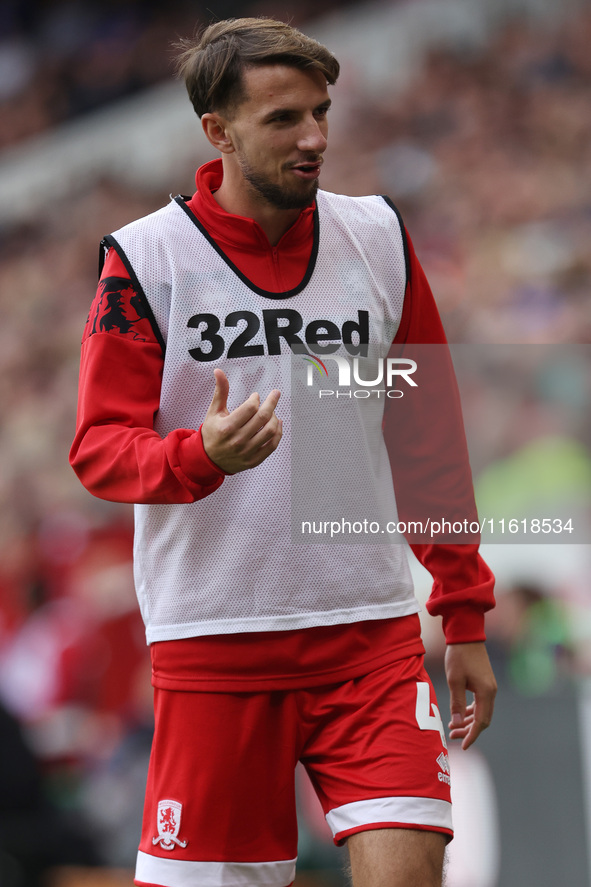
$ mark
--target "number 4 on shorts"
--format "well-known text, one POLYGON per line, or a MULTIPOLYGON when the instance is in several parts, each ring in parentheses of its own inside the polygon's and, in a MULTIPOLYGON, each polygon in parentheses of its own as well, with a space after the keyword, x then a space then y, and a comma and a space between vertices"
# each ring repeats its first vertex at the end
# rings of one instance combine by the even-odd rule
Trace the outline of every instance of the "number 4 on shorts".
POLYGON ((434 730, 440 733, 443 746, 447 749, 447 744, 443 725, 439 710, 435 703, 430 703, 430 685, 426 682, 417 682, 416 710, 415 711, 417 724, 421 730, 434 730))

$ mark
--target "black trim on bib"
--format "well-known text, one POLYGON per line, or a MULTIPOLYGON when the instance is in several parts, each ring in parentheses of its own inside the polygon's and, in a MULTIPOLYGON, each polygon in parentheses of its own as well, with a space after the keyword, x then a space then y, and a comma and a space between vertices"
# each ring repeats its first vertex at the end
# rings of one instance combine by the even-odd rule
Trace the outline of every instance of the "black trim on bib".
POLYGON ((180 195, 173 199, 188 216, 218 254, 236 275, 250 290, 263 297, 275 300, 287 299, 296 296, 305 289, 311 278, 317 260, 319 241, 319 231, 318 206, 315 207, 313 219, 313 243, 312 250, 306 271, 299 285, 293 289, 283 292, 268 291, 255 285, 250 279, 246 277, 224 252, 211 235, 191 210, 185 201, 191 199, 180 195))
POLYGON ((410 257, 408 243, 405 226, 400 213, 397 207, 387 195, 380 195, 385 202, 394 212, 398 220, 402 237, 405 261, 406 275, 405 285, 408 285, 410 278, 410 257))
POLYGON ((98 279, 100 279, 102 275, 107 253, 108 253, 109 245, 105 237, 100 243, 99 248, 98 275, 98 279))
POLYGON ((107 249, 111 247, 116 251, 124 266, 133 284, 143 303, 147 317, 152 327, 155 336, 162 350, 163 356, 166 351, 166 344, 159 327, 149 302, 133 268, 130 263, 123 249, 113 235, 107 235, 101 242, 101 248, 103 249, 102 262, 98 259, 101 276, 107 249))

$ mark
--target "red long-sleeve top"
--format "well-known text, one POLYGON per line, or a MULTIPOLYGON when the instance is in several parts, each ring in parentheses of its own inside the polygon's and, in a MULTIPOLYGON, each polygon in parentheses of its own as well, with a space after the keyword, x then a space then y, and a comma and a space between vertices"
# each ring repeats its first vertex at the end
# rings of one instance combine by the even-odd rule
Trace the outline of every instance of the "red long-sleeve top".
MULTIPOLYGON (((94 495, 115 501, 149 503, 189 503, 215 492, 226 476, 206 455, 199 429, 179 429, 162 439, 153 428, 153 418, 159 407, 163 362, 162 348, 149 321, 133 308, 137 294, 121 259, 112 248, 107 254, 96 295, 83 335, 77 430, 70 461, 82 482, 94 495), (115 294, 116 322, 102 323, 101 300, 107 286, 115 294)), ((160 687, 194 689, 236 689, 290 686, 305 681, 310 684, 347 678, 405 655, 423 652, 417 615, 397 619, 287 631, 201 637, 155 643, 151 646, 155 684, 160 687)), ((188 205, 231 261, 255 284, 269 291, 284 292, 298 286, 307 268, 313 244, 313 206, 305 209, 275 247, 255 221, 225 212, 212 196, 221 183, 221 161, 212 161, 196 171, 197 190, 188 205)), ((484 613, 494 605, 493 576, 474 545, 412 544, 413 551, 435 579, 427 608, 432 615, 441 615, 447 643, 484 641, 484 613)), ((394 343, 445 344, 445 336, 432 293, 408 238, 409 273, 402 318, 394 343)))

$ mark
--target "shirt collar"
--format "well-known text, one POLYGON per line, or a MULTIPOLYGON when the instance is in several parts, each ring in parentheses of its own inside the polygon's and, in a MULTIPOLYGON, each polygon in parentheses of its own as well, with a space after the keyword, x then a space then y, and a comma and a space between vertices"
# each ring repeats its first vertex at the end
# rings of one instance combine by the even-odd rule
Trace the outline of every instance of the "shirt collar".
MULTIPOLYGON (((197 190, 191 201, 191 208, 205 225, 209 232, 218 243, 222 242, 243 249, 271 249, 267 236, 259 225, 252 219, 226 212, 216 201, 213 194, 222 185, 223 169, 221 158, 206 163, 197 170, 195 179, 197 190)), ((315 203, 308 207, 304 208, 294 223, 281 238, 276 248, 294 248, 311 237, 313 233, 315 203)))

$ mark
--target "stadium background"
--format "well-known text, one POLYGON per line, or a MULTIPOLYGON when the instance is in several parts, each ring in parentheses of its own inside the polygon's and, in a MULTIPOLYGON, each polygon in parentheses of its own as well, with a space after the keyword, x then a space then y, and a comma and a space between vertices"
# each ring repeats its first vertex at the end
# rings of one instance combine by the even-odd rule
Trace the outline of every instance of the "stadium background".
MULTIPOLYGON (((588 516, 591 489, 589 344, 591 333, 591 6, 581 0, 417 0, 413 2, 341 3, 299 3, 87 2, 1 2, 0 7, 0 880, 2 887, 87 887, 130 884, 151 728, 149 666, 131 581, 131 511, 87 496, 66 463, 74 425, 80 334, 95 288, 99 237, 166 202, 170 192, 191 193, 194 167, 210 156, 182 87, 171 79, 171 41, 215 17, 268 14, 289 20, 328 44, 342 62, 322 187, 351 194, 388 193, 401 209, 437 298, 450 340, 479 346, 512 345, 518 354, 531 345, 562 346, 552 372, 536 371, 525 387, 484 373, 471 380, 466 393, 467 425, 479 440, 472 457, 481 511, 509 498, 517 517, 575 490, 588 516)), ((499 604, 488 623, 489 646, 500 684, 495 724, 472 753, 453 755, 458 831, 449 868, 449 887, 510 887, 591 884, 591 611, 589 545, 487 545, 485 555, 497 572, 499 604)), ((301 886, 342 885, 342 855, 332 848, 305 780, 301 778, 301 886)), ((440 626, 426 618, 424 627, 432 673, 442 687, 440 626)), ((426 596, 429 581, 415 565, 419 595, 426 596)), ((439 697, 445 720, 446 692, 439 697)))

